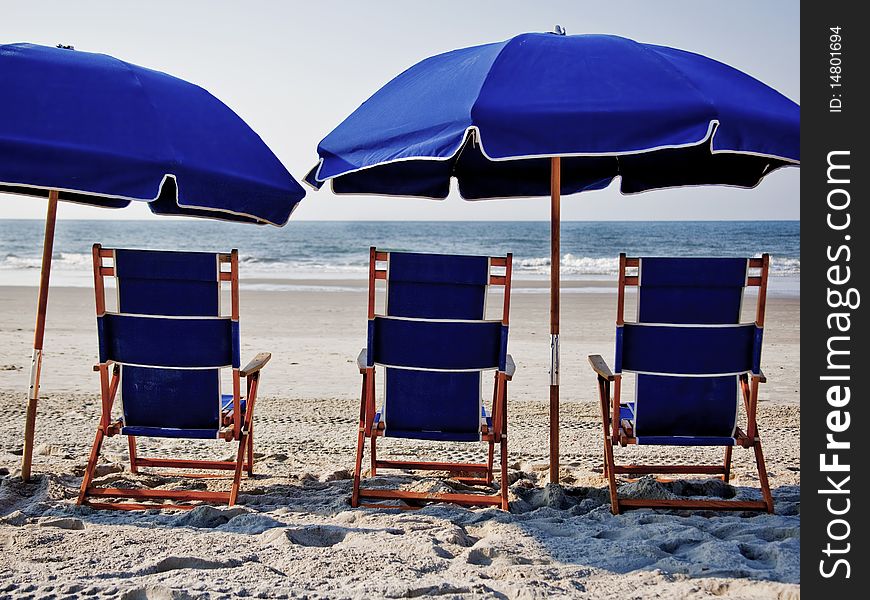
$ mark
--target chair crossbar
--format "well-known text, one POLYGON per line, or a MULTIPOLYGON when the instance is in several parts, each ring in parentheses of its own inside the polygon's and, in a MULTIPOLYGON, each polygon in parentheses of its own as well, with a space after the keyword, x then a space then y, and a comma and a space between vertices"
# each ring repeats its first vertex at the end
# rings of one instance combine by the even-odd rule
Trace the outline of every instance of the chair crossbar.
POLYGON ((371 489, 364 489, 360 491, 360 498, 377 499, 390 499, 447 502, 469 505, 489 505, 500 506, 502 502, 499 496, 476 494, 446 493, 430 493, 399 490, 371 489))
POLYGON ((658 508, 682 510, 738 510, 767 511, 769 506, 763 501, 723 500, 696 500, 658 499, 619 499, 620 509, 658 508))
POLYGON ((489 466, 485 463, 463 463, 441 462, 410 461, 392 460, 379 460, 375 461, 377 467, 397 469, 426 470, 433 470, 453 472, 481 472, 485 473, 489 471, 489 466))

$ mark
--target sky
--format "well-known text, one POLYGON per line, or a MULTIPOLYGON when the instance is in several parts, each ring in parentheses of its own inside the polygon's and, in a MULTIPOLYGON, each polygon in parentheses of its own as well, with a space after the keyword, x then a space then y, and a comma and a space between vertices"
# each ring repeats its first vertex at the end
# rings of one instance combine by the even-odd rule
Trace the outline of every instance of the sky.
MULTIPOLYGON (((70 44, 79 50, 100 52, 186 79, 209 90, 247 121, 299 181, 317 161, 316 144, 379 87, 413 64, 429 56, 458 48, 507 39, 525 31, 550 31, 559 23, 571 34, 606 33, 698 52, 747 72, 800 104, 799 2, 795 0, 732 0, 727 2, 694 0, 525 1, 438 0, 434 2, 334 0, 320 2, 248 0, 244 2, 204 1, 0 1, 0 43, 28 42, 47 45, 70 44)), ((617 183, 602 191, 584 193, 562 199, 563 220, 799 219, 799 168, 775 171, 753 190, 717 187, 664 190, 629 196, 620 195, 617 183)), ((548 220, 549 204, 544 198, 463 202, 455 192, 445 201, 334 195, 327 189, 309 191, 292 220, 548 220)), ((59 219, 148 219, 155 218, 143 204, 111 210, 60 203, 59 219)), ((0 194, 0 218, 44 218, 45 200, 0 194)))

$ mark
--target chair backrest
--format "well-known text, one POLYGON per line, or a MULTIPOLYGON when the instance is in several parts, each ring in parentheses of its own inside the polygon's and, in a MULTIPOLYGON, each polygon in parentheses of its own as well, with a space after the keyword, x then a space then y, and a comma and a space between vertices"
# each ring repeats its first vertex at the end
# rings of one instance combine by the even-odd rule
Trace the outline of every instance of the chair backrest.
POLYGON ((113 361, 121 365, 120 395, 125 429, 155 435, 187 434, 182 437, 216 437, 220 428, 221 408, 221 368, 239 369, 239 350, 237 254, 116 249, 104 249, 95 245, 94 258, 100 362, 113 361), (117 312, 107 312, 103 282, 105 276, 114 276, 117 292, 117 312), (232 315, 221 315, 221 281, 231 282, 232 315), (111 260, 112 267, 104 266, 103 260, 111 260))
POLYGON ((511 256, 498 257, 382 252, 371 248, 368 347, 368 366, 385 366, 383 411, 381 417, 387 436, 460 441, 480 440, 483 404, 482 373, 487 370, 504 370, 507 350, 511 256), (502 319, 485 320, 486 298, 490 285, 502 285, 505 289, 502 319), (375 315, 375 283, 378 278, 386 281, 385 315, 375 315))
POLYGON ((752 259, 738 258, 627 258, 620 256, 620 290, 615 367, 617 373, 632 372, 637 374, 633 412, 633 428, 635 437, 694 437, 731 438, 735 435, 740 394, 739 375, 759 372, 767 279, 768 257, 752 259), (755 322, 740 323, 744 291, 746 286, 759 286, 759 294, 755 322), (625 285, 638 287, 637 322, 623 322, 625 285), (628 268, 636 268, 636 275, 627 274, 628 268), (751 269, 759 269, 758 275, 751 275, 751 269))

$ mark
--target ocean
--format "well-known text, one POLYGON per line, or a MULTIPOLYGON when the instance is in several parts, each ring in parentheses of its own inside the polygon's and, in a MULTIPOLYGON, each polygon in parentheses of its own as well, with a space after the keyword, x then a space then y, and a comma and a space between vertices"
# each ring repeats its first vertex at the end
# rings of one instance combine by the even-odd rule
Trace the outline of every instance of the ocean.
MULTIPOLYGON (((90 287, 92 283, 90 248, 95 241, 110 247, 222 251, 239 248, 243 286, 276 289, 300 287, 294 280, 365 280, 369 247, 426 252, 485 254, 513 253, 515 279, 547 279, 549 271, 549 223, 540 221, 520 222, 403 222, 387 221, 331 222, 293 221, 283 228, 253 226, 203 220, 152 220, 144 221, 64 220, 57 223, 52 272, 52 285, 90 287)), ((608 280, 616 273, 618 253, 647 256, 756 256, 765 251, 771 255, 771 292, 790 295, 799 294, 800 274, 800 226, 798 221, 659 221, 651 222, 562 222, 562 277, 566 280, 608 280)), ((0 220, 0 285, 37 285, 44 223, 40 220, 0 220)))

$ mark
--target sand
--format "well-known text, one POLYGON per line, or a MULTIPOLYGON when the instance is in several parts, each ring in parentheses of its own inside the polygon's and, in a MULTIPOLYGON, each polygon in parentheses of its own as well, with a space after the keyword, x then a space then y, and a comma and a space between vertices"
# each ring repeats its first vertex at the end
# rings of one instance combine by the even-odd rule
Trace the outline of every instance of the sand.
MULTIPOLYGON (((257 411, 256 474, 243 480, 239 507, 202 506, 191 511, 108 512, 73 504, 99 415, 98 381, 91 368, 97 357, 91 289, 52 288, 32 483, 23 484, 18 476, 35 295, 34 288, 0 286, 0 410, 6 417, 0 425, 0 597, 75 597, 178 598, 249 597, 370 598, 376 597, 619 598, 799 598, 800 476, 799 447, 799 299, 773 296, 769 301, 763 366, 770 382, 762 390, 759 420, 778 514, 649 511, 610 515, 602 469, 602 442, 594 379, 585 360, 589 352, 612 356, 615 296, 606 284, 564 292, 562 318, 562 486, 547 483, 547 296, 522 285, 513 296, 510 350, 519 368, 510 390, 510 446, 511 512, 433 504, 417 511, 350 509, 349 500, 360 379, 354 363, 365 337, 365 295, 359 282, 341 282, 342 291, 321 292, 322 282, 294 282, 294 292, 242 290, 242 361, 265 349, 275 354, 264 372, 257 411)), ((735 449, 732 488, 716 482, 663 484, 648 478, 622 484, 621 494, 759 497, 751 451, 735 449)), ((116 436, 105 443, 98 483, 171 488, 182 486, 180 478, 128 473, 125 439, 116 436)), ((483 456, 483 446, 385 440, 378 454, 473 459, 483 456)), ((233 444, 152 439, 141 441, 140 455, 230 458, 233 444)), ((617 448, 619 460, 720 460, 720 450, 672 448, 617 448)), ((376 481, 429 490, 448 485, 434 477, 378 476, 376 481)), ((208 481, 215 490, 228 487, 228 479, 208 481)))

